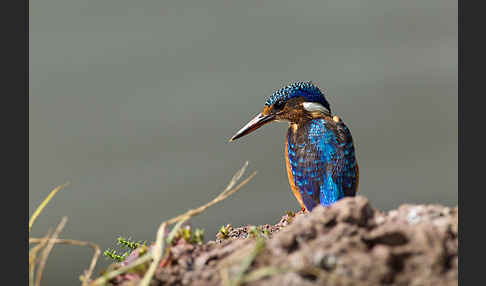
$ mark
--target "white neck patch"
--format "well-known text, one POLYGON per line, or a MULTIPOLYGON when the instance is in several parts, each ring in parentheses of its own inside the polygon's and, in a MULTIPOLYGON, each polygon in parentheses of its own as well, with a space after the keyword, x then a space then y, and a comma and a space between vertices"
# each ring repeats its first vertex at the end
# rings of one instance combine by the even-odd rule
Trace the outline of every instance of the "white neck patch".
POLYGON ((314 102, 304 102, 303 105, 304 109, 310 112, 314 112, 318 111, 324 113, 330 113, 328 109, 323 106, 322 104, 314 102))

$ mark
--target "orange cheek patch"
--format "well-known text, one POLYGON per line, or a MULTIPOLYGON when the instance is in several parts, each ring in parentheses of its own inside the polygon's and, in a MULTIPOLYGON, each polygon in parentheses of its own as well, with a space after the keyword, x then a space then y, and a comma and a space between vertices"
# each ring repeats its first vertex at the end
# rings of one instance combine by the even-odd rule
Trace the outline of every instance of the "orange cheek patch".
POLYGON ((262 112, 262 115, 269 115, 271 112, 271 107, 269 106, 265 106, 262 112))

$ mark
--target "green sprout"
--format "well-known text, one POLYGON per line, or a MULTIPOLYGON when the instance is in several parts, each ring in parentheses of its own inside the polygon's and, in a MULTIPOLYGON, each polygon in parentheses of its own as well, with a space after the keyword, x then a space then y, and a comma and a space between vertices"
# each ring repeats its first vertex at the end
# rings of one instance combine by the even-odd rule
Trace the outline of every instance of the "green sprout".
POLYGON ((176 241, 179 239, 183 239, 187 242, 190 242, 191 240, 192 234, 192 230, 190 226, 185 226, 184 228, 180 228, 178 231, 178 235, 176 235, 176 238, 179 238, 174 241, 176 241))
POLYGON ((226 226, 222 226, 217 234, 217 237, 221 239, 227 239, 229 236, 229 232, 230 232, 232 228, 231 224, 227 224, 226 226))
POLYGON ((266 228, 263 232, 264 235, 268 237, 270 237, 270 231, 267 229, 266 228))
POLYGON ((204 240, 204 229, 196 228, 193 234, 192 242, 198 244, 202 244, 204 240))
POLYGON ((261 238, 263 233, 264 233, 261 226, 255 227, 257 226, 251 226, 248 231, 248 238, 261 238))
POLYGON ((169 242, 169 243, 174 244, 181 239, 188 243, 195 244, 202 244, 204 239, 204 230, 199 228, 196 228, 193 232, 192 227, 188 225, 183 228, 178 228, 173 237, 169 242))
POLYGON ((286 212, 287 216, 287 222, 290 223, 292 222, 296 215, 296 213, 292 211, 287 210, 286 212))
POLYGON ((296 213, 292 211, 287 210, 286 213, 289 217, 295 217, 296 213))
POLYGON ((126 257, 130 254, 130 251, 125 252, 122 254, 117 254, 117 251, 114 249, 106 249, 103 254, 105 256, 115 261, 116 262, 120 262, 124 261, 126 257))
POLYGON ((121 246, 123 248, 128 248, 132 250, 133 250, 143 245, 146 245, 146 241, 141 241, 135 242, 130 239, 131 238, 126 239, 122 237, 118 237, 117 240, 117 244, 121 246))
POLYGON ((132 251, 140 247, 142 247, 142 248, 140 252, 140 256, 143 255, 143 252, 146 247, 146 241, 140 241, 136 242, 132 241, 129 237, 128 239, 122 237, 118 237, 117 240, 117 245, 124 249, 127 249, 127 251, 120 253, 116 253, 118 252, 114 248, 110 248, 106 249, 103 253, 104 256, 113 260, 118 263, 124 261, 126 257, 132 253, 132 251))

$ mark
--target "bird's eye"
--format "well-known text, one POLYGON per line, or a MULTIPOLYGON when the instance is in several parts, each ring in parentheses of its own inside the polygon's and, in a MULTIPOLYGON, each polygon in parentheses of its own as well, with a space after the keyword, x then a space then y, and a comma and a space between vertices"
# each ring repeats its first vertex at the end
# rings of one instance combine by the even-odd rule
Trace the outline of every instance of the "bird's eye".
POLYGON ((279 111, 283 109, 285 105, 285 102, 283 100, 279 100, 273 105, 273 109, 277 111, 279 111))

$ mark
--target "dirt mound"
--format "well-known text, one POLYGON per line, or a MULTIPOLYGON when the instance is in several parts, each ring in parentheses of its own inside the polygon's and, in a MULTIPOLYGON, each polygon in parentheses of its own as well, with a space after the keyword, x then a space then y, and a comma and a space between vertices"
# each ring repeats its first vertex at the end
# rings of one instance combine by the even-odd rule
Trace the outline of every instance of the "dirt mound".
MULTIPOLYGON (((366 198, 358 196, 353 198, 344 198, 330 207, 317 207, 310 213, 287 214, 277 225, 249 226, 237 228, 228 227, 217 235, 217 239, 201 245, 190 244, 181 241, 170 249, 171 255, 158 270, 151 285, 276 285, 280 286, 289 285, 458 285, 458 209, 435 205, 402 205, 398 209, 385 213, 372 208, 366 198)), ((139 279, 137 275, 125 276, 114 279, 115 284, 124 285, 132 285, 139 279)))

